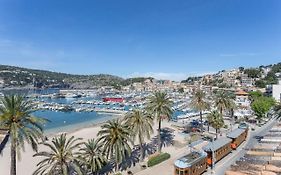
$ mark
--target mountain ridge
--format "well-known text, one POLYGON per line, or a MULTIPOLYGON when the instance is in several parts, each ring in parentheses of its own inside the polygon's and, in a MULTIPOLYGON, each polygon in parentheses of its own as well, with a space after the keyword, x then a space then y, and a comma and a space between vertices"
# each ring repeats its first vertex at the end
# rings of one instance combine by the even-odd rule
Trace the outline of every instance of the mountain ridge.
POLYGON ((34 69, 27 68, 15 66, 5 65, 0 65, 0 87, 24 87, 28 86, 30 87, 41 88, 45 87, 46 88, 50 87, 65 88, 92 88, 98 86, 113 86, 117 88, 120 86, 124 86, 130 83, 138 82, 142 82, 146 79, 152 77, 142 77, 126 79, 115 75, 105 74, 82 75, 65 73, 46 70, 34 69))

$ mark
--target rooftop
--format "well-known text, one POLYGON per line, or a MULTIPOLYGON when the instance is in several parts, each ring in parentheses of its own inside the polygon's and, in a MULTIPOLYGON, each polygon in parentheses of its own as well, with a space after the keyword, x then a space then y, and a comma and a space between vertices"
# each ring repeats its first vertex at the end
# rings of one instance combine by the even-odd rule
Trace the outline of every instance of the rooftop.
POLYGON ((236 138, 240 135, 246 130, 244 129, 236 128, 238 129, 236 129, 229 133, 227 135, 228 138, 232 138, 232 139, 236 138))
POLYGON ((175 161, 174 165, 179 168, 186 168, 190 167, 195 163, 201 160, 206 157, 207 157, 207 154, 204 152, 198 152, 194 151, 196 152, 192 152, 186 155, 175 161))
POLYGON ((240 90, 236 92, 235 95, 248 95, 248 93, 242 90, 240 90))
POLYGON ((231 143, 232 140, 228 138, 219 138, 219 139, 213 142, 210 142, 207 146, 203 147, 203 151, 204 150, 209 152, 213 150, 214 151, 218 150, 220 148, 225 145, 229 143, 231 143))

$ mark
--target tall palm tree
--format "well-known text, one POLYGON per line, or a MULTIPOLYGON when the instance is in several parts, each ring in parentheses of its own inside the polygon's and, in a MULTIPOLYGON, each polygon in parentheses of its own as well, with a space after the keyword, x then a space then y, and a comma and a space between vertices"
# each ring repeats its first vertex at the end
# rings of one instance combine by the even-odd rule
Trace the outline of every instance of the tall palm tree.
POLYGON ((211 126, 216 130, 216 138, 218 138, 218 132, 224 125, 224 121, 221 113, 220 113, 216 111, 212 111, 207 117, 209 121, 211 126))
POLYGON ((41 175, 50 175, 48 174, 57 175, 68 175, 74 172, 75 172, 79 175, 82 175, 83 173, 77 157, 78 153, 75 150, 83 143, 79 142, 82 138, 74 138, 74 136, 73 136, 68 139, 65 134, 62 134, 58 137, 53 138, 52 142, 50 143, 45 142, 42 144, 46 146, 51 150, 47 151, 43 151, 35 154, 34 157, 44 157, 44 159, 37 164, 38 168, 37 169, 33 174, 34 175, 40 174, 41 175))
POLYGON ((106 154, 107 158, 110 158, 114 160, 116 165, 116 169, 114 170, 118 171, 119 169, 119 165, 126 157, 127 156, 131 154, 131 149, 129 143, 133 143, 132 142, 130 138, 131 132, 128 126, 121 122, 123 121, 116 119, 118 120, 112 120, 107 122, 100 127, 102 128, 98 133, 98 137, 99 135, 98 142, 102 143, 104 150, 105 155, 106 154))
POLYGON ((232 129, 232 125, 233 125, 235 120, 234 119, 234 112, 236 108, 237 110, 237 106, 235 102, 233 102, 235 101, 231 99, 230 101, 229 108, 230 115, 231 119, 231 131, 232 129))
POLYGON ((132 136, 134 140, 138 139, 140 150, 141 156, 141 160, 143 160, 145 155, 143 149, 144 138, 150 139, 151 132, 152 134, 153 132, 153 118, 142 110, 134 110, 126 115, 124 119, 126 124, 132 132, 133 134, 132 136))
POLYGON ((205 109, 206 110, 210 109, 210 106, 206 99, 206 95, 202 90, 198 88, 195 92, 192 98, 191 103, 192 108, 196 109, 195 110, 199 111, 201 124, 201 131, 203 131, 203 120, 202 113, 205 109))
POLYGON ((228 94, 224 91, 219 91, 215 96, 214 101, 215 105, 219 111, 221 115, 223 115, 223 111, 229 109, 231 105, 231 99, 228 94))
POLYGON ((39 150, 37 145, 39 141, 43 138, 43 125, 47 120, 37 117, 31 115, 34 111, 34 106, 31 101, 25 100, 23 96, 15 95, 11 95, 9 96, 5 96, 0 99, 0 128, 4 128, 8 130, 9 137, 8 138, 11 144, 11 160, 10 175, 16 175, 16 163, 17 159, 20 160, 21 156, 21 152, 24 148, 26 142, 31 145, 33 150, 35 151, 39 150))
POLYGON ((91 172, 92 175, 97 174, 98 171, 102 169, 102 168, 107 162, 107 160, 102 148, 102 145, 95 140, 93 139, 91 139, 84 143, 83 142, 83 146, 79 151, 79 159, 85 167, 87 170, 91 172))
POLYGON ((160 154, 161 150, 161 124, 162 120, 166 118, 166 119, 170 120, 172 116, 173 112, 172 107, 172 102, 168 96, 167 93, 158 91, 148 98, 146 109, 150 114, 154 115, 154 116, 158 122, 158 151, 160 154))

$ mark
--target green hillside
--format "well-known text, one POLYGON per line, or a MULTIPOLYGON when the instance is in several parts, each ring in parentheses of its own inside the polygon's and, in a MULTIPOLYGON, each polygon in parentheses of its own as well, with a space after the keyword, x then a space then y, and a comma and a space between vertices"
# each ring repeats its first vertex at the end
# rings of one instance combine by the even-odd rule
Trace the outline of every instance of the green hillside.
POLYGON ((124 79, 120 77, 112 75, 103 74, 93 75, 78 75, 62 73, 42 70, 30 69, 12 66, 0 65, 0 83, 2 79, 2 87, 23 87, 27 86, 32 87, 34 86, 39 88, 44 87, 74 88, 89 88, 97 86, 117 86, 128 85, 135 82, 142 82, 147 78, 136 78, 124 79))

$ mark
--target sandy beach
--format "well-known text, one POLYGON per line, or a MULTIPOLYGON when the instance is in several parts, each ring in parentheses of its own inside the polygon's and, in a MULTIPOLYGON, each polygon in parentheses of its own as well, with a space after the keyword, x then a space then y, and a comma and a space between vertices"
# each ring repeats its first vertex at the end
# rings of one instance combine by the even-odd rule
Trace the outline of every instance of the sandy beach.
MULTIPOLYGON (((36 169, 36 165, 40 160, 40 158, 32 156, 35 154, 27 143, 26 145, 25 152, 23 152, 21 156, 21 160, 17 162, 17 170, 19 175, 31 175, 34 171, 36 169)), ((97 125, 90 127, 72 131, 73 132, 67 132, 68 136, 73 136, 81 138, 85 141, 92 138, 97 138, 97 134, 101 128, 102 123, 98 124, 95 124, 97 125)), ((3 153, 4 154, 0 156, 0 175, 8 175, 10 170, 10 145, 8 144, 4 150, 3 153)), ((166 151, 172 154, 177 152, 171 145, 170 147, 164 148, 164 151, 166 151)), ((175 131, 175 140, 179 140, 184 141, 183 137, 179 135, 177 131, 175 131)), ((172 124, 166 121, 163 121, 162 127, 170 127, 172 124)), ((154 133, 152 137, 157 135, 156 129, 158 124, 154 124, 154 133)), ((46 147, 40 144, 39 149, 41 151, 45 151, 46 147)), ((49 136, 49 140, 51 140, 51 136, 59 135, 59 131, 57 134, 53 133, 49 136)))

